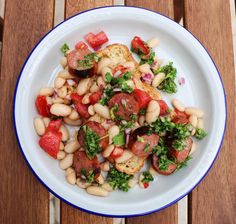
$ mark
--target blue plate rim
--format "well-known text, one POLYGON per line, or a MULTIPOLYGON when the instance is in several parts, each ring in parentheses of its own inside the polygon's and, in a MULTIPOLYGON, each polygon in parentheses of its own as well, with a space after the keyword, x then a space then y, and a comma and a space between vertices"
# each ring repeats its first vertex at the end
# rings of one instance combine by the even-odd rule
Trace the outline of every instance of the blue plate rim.
POLYGON ((98 7, 83 11, 72 16, 63 21, 57 25, 45 34, 38 42, 31 51, 28 56, 24 63, 17 80, 14 92, 13 103, 13 120, 14 130, 16 137, 18 145, 25 160, 31 171, 44 187, 55 196, 67 204, 73 207, 94 215, 105 216, 103 217, 124 218, 128 218, 147 215, 156 212, 160 211, 172 205, 180 200, 191 192, 205 177, 209 172, 219 154, 224 138, 228 116, 227 118, 227 103, 226 94, 222 78, 218 69, 214 61, 208 51, 204 46, 190 31, 186 29, 178 23, 161 13, 146 8, 134 6, 114 5, 112 6, 108 6, 98 7), (20 79, 23 71, 30 57, 39 44, 43 41, 45 37, 59 26, 69 20, 79 15, 87 12, 105 8, 123 8, 121 7, 131 8, 135 8, 144 10, 155 13, 175 23, 190 34, 203 48, 208 55, 212 62, 218 74, 220 80, 224 95, 225 109, 225 121, 223 133, 216 155, 208 169, 198 182, 188 191, 170 203, 160 208, 152 210, 147 212, 127 215, 115 215, 95 212, 75 205, 63 198, 48 187, 43 181, 36 173, 33 168, 28 161, 20 143, 19 137, 17 132, 16 123, 15 106, 16 96, 20 79))

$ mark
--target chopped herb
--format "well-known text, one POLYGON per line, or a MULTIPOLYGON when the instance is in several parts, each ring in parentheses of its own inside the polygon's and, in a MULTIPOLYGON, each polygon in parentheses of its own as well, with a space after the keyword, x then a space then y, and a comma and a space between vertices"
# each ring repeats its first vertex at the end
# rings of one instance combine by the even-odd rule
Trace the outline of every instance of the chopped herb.
POLYGON ((124 92, 132 93, 133 91, 133 89, 125 82, 128 80, 132 77, 132 73, 128 72, 127 72, 121 77, 112 77, 111 81, 110 82, 111 85, 115 87, 121 88, 121 91, 124 92))
POLYGON ((113 144, 117 146, 120 146, 125 145, 125 137, 123 132, 120 133, 112 138, 113 144))
POLYGON ((181 140, 185 139, 191 135, 192 125, 190 124, 184 125, 186 124, 176 124, 173 131, 173 137, 179 140, 181 140))
POLYGON ((112 96, 114 95, 113 88, 109 87, 106 87, 104 90, 103 96, 100 100, 99 102, 103 105, 107 105, 112 96))
POLYGON ((69 49, 69 47, 67 43, 64 43, 60 49, 61 51, 64 55, 65 57, 66 55, 66 53, 69 49))
POLYGON ((121 86, 119 87, 121 87, 121 91, 123 92, 132 93, 133 92, 133 88, 126 83, 127 82, 122 82, 121 86))
POLYGON ((168 158, 166 154, 162 155, 160 155, 159 158, 159 169, 162 170, 167 170, 170 164, 174 164, 174 162, 168 158))
POLYGON ((119 125, 120 131, 124 131, 126 129, 133 128, 134 127, 134 123, 131 121, 128 122, 124 121, 126 122, 122 123, 119 125))
POLYGON ((183 150, 186 146, 186 142, 183 140, 181 140, 177 139, 173 141, 172 146, 172 147, 178 151, 179 151, 183 150))
POLYGON ((105 81, 108 85, 110 83, 113 77, 110 72, 107 72, 105 75, 105 81))
POLYGON ((165 73, 165 78, 158 87, 159 89, 165 91, 163 92, 172 93, 176 93, 177 91, 177 86, 175 82, 177 71, 178 70, 174 67, 173 66, 173 62, 169 62, 169 64, 162 67, 155 71, 154 72, 157 76, 159 72, 160 73, 165 73))
POLYGON ((146 113, 146 109, 142 108, 139 110, 139 114, 141 115, 145 115, 146 113))
POLYGON ((137 136, 137 141, 140 142, 144 143, 145 142, 144 138, 139 136, 138 134, 137 136))
POLYGON ((154 61, 155 56, 155 52, 151 52, 151 54, 150 54, 148 59, 144 59, 142 58, 140 62, 140 65, 147 63, 147 64, 152 65, 154 61))
POLYGON ((137 121, 138 117, 136 114, 133 114, 130 116, 132 121, 135 122, 137 121))
POLYGON ((175 125, 173 122, 171 122, 170 118, 166 117, 167 118, 163 117, 156 120, 156 121, 152 123, 152 131, 160 135, 162 135, 167 131, 171 132, 174 129, 175 125))
POLYGON ((150 143, 147 143, 145 146, 144 150, 142 151, 147 152, 149 151, 150 143))
POLYGON ((148 183, 154 180, 153 176, 152 175, 149 171, 145 171, 142 173, 144 177, 142 180, 142 182, 147 183, 148 183))
POLYGON ((78 66, 81 67, 92 67, 94 64, 94 62, 98 62, 99 60, 99 58, 95 52, 88 54, 84 56, 84 59, 80 60, 78 60, 78 66))
POLYGON ((157 146, 154 146, 152 150, 152 153, 157 155, 157 156, 165 154, 167 154, 168 150, 168 147, 166 146, 163 138, 160 138, 157 146))
POLYGON ((112 120, 115 120, 116 117, 114 113, 115 112, 119 111, 118 110, 118 105, 116 105, 112 107, 109 112, 110 112, 110 115, 112 120))
POLYGON ((177 165, 177 170, 181 169, 182 168, 187 166, 187 162, 191 159, 193 158, 190 156, 189 156, 185 159, 186 160, 178 164, 177 165))
POLYGON ((123 76, 123 79, 126 81, 131 79, 132 75, 132 73, 128 71, 126 71, 123 76))
POLYGON ((82 168, 80 172, 81 172, 82 175, 86 177, 87 175, 86 169, 84 168, 82 168))
POLYGON ((95 158, 93 157, 98 153, 102 151, 102 149, 99 144, 100 137, 90 128, 85 125, 86 126, 83 126, 84 137, 85 151, 89 159, 95 158))
POLYGON ((87 179, 88 183, 92 183, 94 180, 94 174, 93 170, 90 170, 88 176, 87 174, 87 179))
POLYGON ((198 139, 200 140, 207 136, 207 132, 200 128, 198 128, 197 127, 196 132, 194 136, 198 139))
POLYGON ((115 189, 119 189, 126 192, 130 189, 129 188, 128 181, 134 176, 130 175, 120 172, 114 168, 111 168, 109 172, 108 173, 107 180, 111 187, 115 190, 115 189))

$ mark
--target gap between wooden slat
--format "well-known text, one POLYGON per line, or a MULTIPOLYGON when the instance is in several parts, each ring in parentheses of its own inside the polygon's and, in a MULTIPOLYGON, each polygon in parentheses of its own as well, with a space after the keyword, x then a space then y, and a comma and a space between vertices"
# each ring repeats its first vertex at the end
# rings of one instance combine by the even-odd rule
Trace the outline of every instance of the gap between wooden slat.
MULTIPOLYGON (((230 0, 230 7, 231 17, 232 29, 233 41, 234 57, 234 64, 236 65, 236 15, 235 0, 230 0)), ((236 79, 236 66, 235 67, 235 81, 236 79)))
MULTIPOLYGON (((60 224, 60 200, 52 194, 50 192, 49 209, 49 224, 60 224)), ((54 24, 53 22, 54 27, 60 23, 64 20, 65 8, 65 0, 55 0, 54 5, 54 24)))

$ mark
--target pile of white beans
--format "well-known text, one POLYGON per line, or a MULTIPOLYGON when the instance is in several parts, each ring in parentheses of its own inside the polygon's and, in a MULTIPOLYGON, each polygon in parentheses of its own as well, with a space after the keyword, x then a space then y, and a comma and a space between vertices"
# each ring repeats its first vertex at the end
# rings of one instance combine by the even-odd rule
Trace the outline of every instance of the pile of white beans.
MULTIPOLYGON (((100 164, 102 172, 98 178, 96 183, 91 184, 80 178, 76 178, 76 174, 74 168, 72 167, 73 161, 73 153, 77 150, 82 150, 76 136, 70 136, 68 127, 73 126, 77 127, 81 125, 82 121, 79 114, 71 103, 70 93, 75 92, 82 97, 83 94, 82 104, 89 104, 90 102, 89 96, 93 93, 99 91, 100 87, 106 87, 105 75, 108 71, 112 74, 113 63, 110 59, 105 57, 100 60, 98 64, 98 74, 97 79, 91 78, 84 78, 77 83, 73 80, 76 78, 69 73, 67 63, 66 57, 62 57, 61 63, 63 70, 58 73, 54 81, 54 87, 44 87, 40 89, 38 94, 41 96, 46 96, 47 103, 51 105, 50 110, 50 114, 63 117, 63 123, 59 130, 62 134, 62 139, 57 156, 60 168, 65 171, 65 177, 69 184, 76 185, 86 190, 89 194, 100 196, 106 196, 113 190, 109 183, 105 181, 105 177, 110 169, 111 164, 106 160, 100 164)), ((112 143, 113 137, 120 133, 119 126, 118 126, 111 122, 107 122, 110 118, 110 112, 108 107, 98 103, 88 106, 88 112, 91 117, 87 120, 99 122, 108 132, 109 140, 109 144, 106 149, 102 152, 102 157, 105 159, 109 157, 115 147, 112 143)), ((193 127, 192 135, 194 135, 196 128, 203 128, 203 111, 199 109, 190 107, 186 107, 178 100, 174 99, 171 104, 180 111, 184 111, 190 116, 189 120, 193 127)), ((145 122, 149 124, 157 120, 160 114, 160 107, 157 101, 151 100, 148 105, 146 115, 139 116, 138 122, 136 122, 133 129, 143 126, 145 122)), ((35 131, 39 136, 43 136, 50 121, 50 119, 46 117, 35 117, 34 122, 35 131)), ((121 163, 131 159, 134 155, 131 151, 125 150, 122 156, 115 159, 115 163, 121 163)), ((143 177, 142 172, 139 177, 135 176, 129 181, 129 187, 133 187, 138 183, 141 188, 145 188, 142 181, 143 177)), ((156 75, 152 81, 152 86, 156 87, 161 83, 165 76, 164 72, 156 75)), ((152 72, 148 64, 139 66, 139 72, 146 74, 152 72)), ((131 60, 122 64, 130 71, 135 71, 135 65, 131 60)), ((155 38, 154 38, 147 42, 150 47, 155 47, 159 41, 155 38)), ((127 83, 130 87, 134 88, 135 86, 133 80, 128 80, 127 83)), ((151 167, 149 171, 152 175, 157 175, 156 171, 151 167)), ((195 150, 196 146, 194 142, 191 151, 192 154, 195 150)))

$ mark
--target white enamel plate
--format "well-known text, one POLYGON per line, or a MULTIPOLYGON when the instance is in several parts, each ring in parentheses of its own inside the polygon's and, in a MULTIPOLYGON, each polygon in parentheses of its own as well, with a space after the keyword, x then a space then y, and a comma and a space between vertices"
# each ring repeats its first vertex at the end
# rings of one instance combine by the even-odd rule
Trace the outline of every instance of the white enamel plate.
POLYGON ((85 211, 106 216, 130 216, 147 214, 164 208, 176 202, 192 190, 204 177, 212 165, 219 151, 223 139, 226 120, 226 101, 223 87, 219 73, 210 56, 198 40, 181 26, 160 14, 140 8, 115 6, 95 9, 79 14, 63 22, 47 34, 34 49, 26 61, 20 75, 16 88, 14 103, 14 118, 16 134, 22 152, 31 169, 40 181, 55 195, 66 202, 85 211), (158 176, 148 189, 143 190, 136 186, 127 193, 119 191, 112 192, 107 198, 88 195, 84 190, 66 183, 64 171, 59 168, 59 162, 51 158, 38 146, 38 137, 34 131, 33 120, 37 114, 34 104, 39 89, 44 86, 51 85, 56 73, 61 69, 59 62, 62 56, 60 48, 66 41, 72 48, 76 42, 83 39, 84 35, 90 32, 97 33, 103 29, 110 39, 109 44, 118 42, 130 46, 130 41, 135 35, 140 36, 145 40, 156 36, 160 42, 155 53, 166 62, 173 61, 178 71, 178 78, 184 77, 186 84, 178 87, 178 93, 173 96, 164 95, 164 99, 168 102, 174 98, 180 99, 185 105, 199 107, 205 111, 205 128, 209 134, 203 141, 197 143, 198 149, 189 162, 187 167, 169 176, 158 176))

